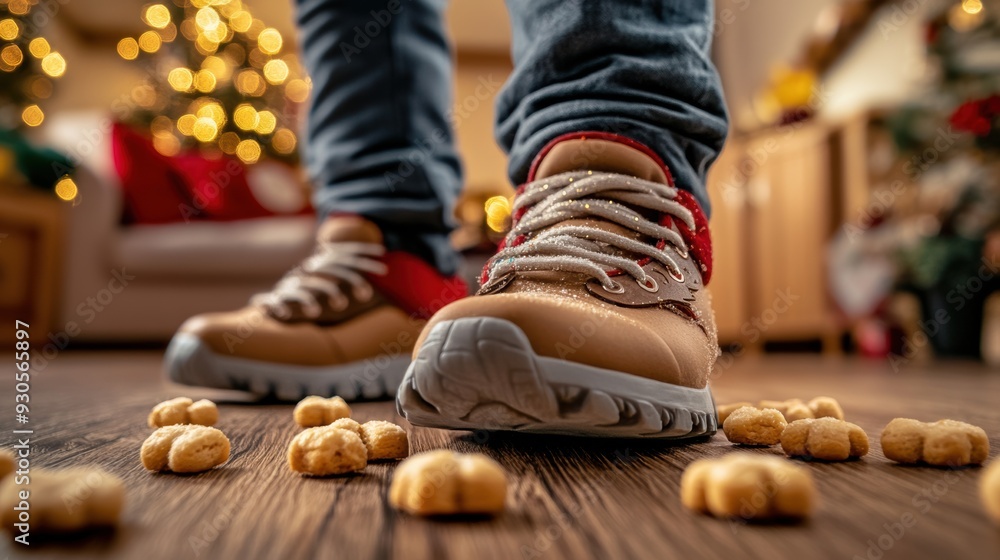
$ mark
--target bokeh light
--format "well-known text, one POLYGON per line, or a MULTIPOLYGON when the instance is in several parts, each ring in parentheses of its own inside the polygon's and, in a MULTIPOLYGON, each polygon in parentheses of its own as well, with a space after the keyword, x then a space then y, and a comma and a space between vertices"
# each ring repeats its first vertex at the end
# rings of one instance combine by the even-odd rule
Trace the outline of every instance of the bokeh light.
POLYGON ((54 188, 55 194, 61 199, 65 201, 73 201, 78 195, 78 188, 74 181, 68 176, 64 176, 58 180, 54 188))

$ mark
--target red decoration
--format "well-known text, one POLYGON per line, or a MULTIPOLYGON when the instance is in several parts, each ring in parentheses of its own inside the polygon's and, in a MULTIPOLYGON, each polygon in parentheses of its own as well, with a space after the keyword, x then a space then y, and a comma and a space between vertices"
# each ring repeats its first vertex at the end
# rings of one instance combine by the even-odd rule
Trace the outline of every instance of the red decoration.
POLYGON ((124 124, 117 123, 113 126, 112 145, 115 166, 121 185, 124 201, 124 224, 158 224, 194 221, 229 221, 279 215, 259 204, 248 185, 246 167, 232 157, 209 158, 194 150, 174 157, 167 157, 156 151, 150 139, 124 124))
POLYGON ((949 118, 950 124, 957 130, 968 132, 980 137, 988 136, 993 127, 993 122, 1000 114, 1000 95, 995 94, 990 97, 967 101, 959 106, 949 118))

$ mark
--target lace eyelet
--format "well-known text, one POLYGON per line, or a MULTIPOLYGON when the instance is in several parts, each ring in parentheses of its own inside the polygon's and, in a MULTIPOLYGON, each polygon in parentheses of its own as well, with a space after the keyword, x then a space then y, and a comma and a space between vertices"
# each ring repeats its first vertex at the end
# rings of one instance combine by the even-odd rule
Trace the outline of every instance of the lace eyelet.
POLYGON ((683 247, 674 247, 675 250, 682 259, 687 259, 689 255, 689 252, 687 248, 683 247))
POLYGON ((682 283, 686 280, 682 270, 677 270, 679 271, 667 270, 671 278, 680 283, 682 283))
POLYGON ((604 290, 609 293, 618 294, 624 293, 625 289, 623 285, 611 279, 611 283, 613 287, 609 289, 608 287, 602 284, 601 285, 604 290))
POLYGON ((646 282, 641 281, 637 278, 635 279, 637 284, 643 289, 648 292, 654 293, 658 291, 659 286, 655 279, 651 276, 647 276, 646 282))

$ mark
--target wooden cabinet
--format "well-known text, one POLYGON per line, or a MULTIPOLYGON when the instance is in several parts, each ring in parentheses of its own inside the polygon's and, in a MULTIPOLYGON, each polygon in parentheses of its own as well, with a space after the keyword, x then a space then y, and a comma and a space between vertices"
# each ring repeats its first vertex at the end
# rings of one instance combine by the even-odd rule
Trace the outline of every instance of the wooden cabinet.
POLYGON ((846 196, 842 183, 851 179, 851 174, 844 172, 841 128, 821 123, 808 123, 731 140, 708 177, 713 204, 712 228, 715 248, 715 271, 712 284, 721 342, 753 346, 769 341, 821 340, 825 349, 838 350, 841 326, 829 296, 826 265, 827 245, 849 202, 856 205, 855 196, 846 196))
POLYGON ((52 329, 59 283, 61 279, 59 268, 62 238, 62 202, 50 195, 0 185, 0 342, 14 341, 15 319, 29 323, 33 339, 41 340, 52 329))

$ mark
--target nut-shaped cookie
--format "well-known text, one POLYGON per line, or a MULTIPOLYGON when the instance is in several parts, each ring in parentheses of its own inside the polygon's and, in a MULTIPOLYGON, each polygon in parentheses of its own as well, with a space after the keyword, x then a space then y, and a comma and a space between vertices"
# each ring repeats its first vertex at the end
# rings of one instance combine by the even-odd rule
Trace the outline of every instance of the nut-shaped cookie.
POLYGON ((737 403, 718 405, 717 410, 718 421, 720 426, 722 425, 731 413, 740 408, 749 406, 750 407, 755 406, 749 402, 737 402, 737 403))
POLYGON ((807 403, 797 398, 782 401, 768 400, 758 402, 758 408, 773 408, 780 411, 788 422, 809 418, 832 417, 842 421, 844 417, 842 408, 836 400, 830 397, 820 396, 812 399, 807 403))
POLYGON ((16 468, 16 460, 13 453, 5 449, 0 449, 0 482, 8 475, 12 473, 16 468))
POLYGON ((781 434, 787 424, 783 415, 778 410, 771 408, 759 409, 747 406, 733 411, 723 424, 723 430, 726 436, 731 442, 744 445, 767 446, 779 443, 781 434))
POLYGON ((995 523, 1000 527, 1000 459, 994 459, 986 469, 981 478, 980 494, 985 510, 995 523))
POLYGON ((328 426, 321 426, 305 429, 294 437, 287 449, 287 460, 290 469, 303 475, 318 476, 338 475, 363 470, 367 464, 367 450, 359 434, 354 431, 328 426))
POLYGON ((185 396, 158 403, 152 410, 147 419, 148 427, 155 428, 179 424, 195 424, 207 426, 212 426, 218 421, 219 413, 217 407, 214 402, 204 399, 195 402, 185 396))
POLYGON ((396 467, 390 489, 389 501, 396 508, 413 514, 424 515, 495 514, 503 511, 506 494, 507 479, 500 465, 482 454, 462 454, 447 450, 437 450, 416 454, 406 459, 396 467))
POLYGON ((30 492, 28 501, 30 505, 30 528, 32 532, 48 533, 73 532, 117 525, 124 504, 125 486, 119 478, 103 470, 96 468, 77 467, 68 469, 52 470, 36 468, 31 470, 30 485, 15 484, 15 477, 8 477, 0 483, 0 521, 7 530, 14 530, 14 524, 19 522, 19 511, 13 509, 22 501, 19 493, 26 490, 30 492))
POLYGON ((780 441, 783 451, 790 456, 812 458, 827 461, 842 461, 863 456, 869 452, 869 441, 866 433, 859 426, 831 417, 814 419, 808 418, 790 422, 781 435, 780 441))
POLYGON ((298 403, 293 412, 294 421, 300 426, 305 428, 329 425, 339 419, 351 417, 351 409, 344 399, 338 396, 327 398, 316 396, 307 396, 298 403))
POLYGON ((954 467, 983 463, 989 455, 989 440, 983 428, 962 422, 948 419, 928 423, 906 418, 896 418, 885 427, 881 435, 881 444, 883 452, 888 459, 905 464, 925 463, 934 466, 945 466, 954 467))
POLYGON ((341 418, 328 425, 332 427, 343 429, 354 432, 361 436, 361 424, 350 418, 341 418))
POLYGON ((167 471, 177 473, 194 473, 208 470, 224 463, 230 456, 230 442, 223 432, 215 428, 191 424, 164 426, 153 432, 144 442, 141 449, 141 460, 145 468, 152 471, 167 471))
POLYGON ((819 418, 830 417, 840 420, 844 420, 844 413, 842 408, 837 400, 830 397, 821 396, 811 399, 806 405, 812 412, 814 418, 819 418))
POLYGON ((813 480, 808 470, 780 457, 745 453, 731 453, 719 458, 696 460, 686 468, 681 478, 681 500, 685 506, 695 511, 721 517, 737 517, 745 519, 792 519, 806 517, 811 514, 816 500, 813 480))
POLYGON ((407 433, 401 426, 385 421, 370 421, 360 425, 360 435, 367 449, 368 455, 368 460, 398 459, 408 457, 409 451, 407 433))
POLYGON ((792 422, 796 420, 807 418, 813 418, 814 416, 812 412, 801 399, 794 398, 783 401, 767 400, 763 400, 758 403, 757 407, 761 409, 772 408, 781 412, 787 422, 792 422))

